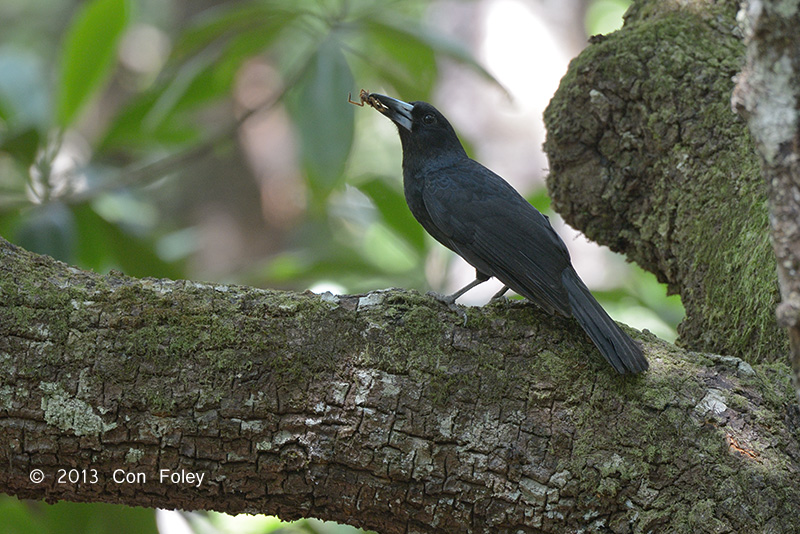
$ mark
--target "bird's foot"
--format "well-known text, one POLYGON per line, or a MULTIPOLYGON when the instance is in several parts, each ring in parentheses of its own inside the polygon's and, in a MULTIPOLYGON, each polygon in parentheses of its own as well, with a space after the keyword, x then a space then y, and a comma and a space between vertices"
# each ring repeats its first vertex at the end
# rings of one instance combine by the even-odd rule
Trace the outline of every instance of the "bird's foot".
POLYGON ((463 319, 463 326, 466 326, 467 322, 467 315, 462 306, 459 305, 455 302, 459 295, 458 294, 448 295, 444 295, 431 291, 425 293, 431 297, 446 305, 450 310, 454 312, 463 319))
POLYGON ((504 285, 498 292, 493 295, 488 304, 500 304, 507 307, 509 300, 505 295, 510 288, 504 285))
POLYGON ((497 305, 505 307, 509 306, 510 299, 504 295, 494 295, 490 300, 488 304, 491 305, 497 305))
POLYGON ((455 302, 457 297, 453 295, 447 295, 441 294, 433 291, 429 291, 425 294, 431 297, 444 304, 450 306, 456 303, 455 302))

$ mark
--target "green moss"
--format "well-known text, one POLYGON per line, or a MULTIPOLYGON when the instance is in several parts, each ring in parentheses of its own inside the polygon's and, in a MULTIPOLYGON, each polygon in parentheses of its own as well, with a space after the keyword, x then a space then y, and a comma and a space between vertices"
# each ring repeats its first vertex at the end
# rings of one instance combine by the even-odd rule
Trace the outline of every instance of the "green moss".
MULTIPOLYGON (((697 377, 701 368, 665 355, 636 385, 626 384, 616 389, 607 387, 604 378, 599 378, 588 398, 578 399, 577 390, 586 391, 585 376, 575 390, 563 389, 558 393, 566 398, 577 429, 593 427, 598 416, 605 419, 610 431, 601 433, 575 432, 570 459, 559 464, 558 469, 578 474, 578 492, 595 496, 599 501, 586 503, 588 509, 602 510, 603 499, 640 501, 640 488, 657 486, 661 489, 649 491, 653 501, 636 512, 635 525, 642 530, 681 532, 713 531, 728 524, 726 506, 735 502, 738 524, 759 532, 770 518, 791 516, 788 503, 797 502, 800 492, 786 480, 787 466, 773 464, 791 444, 776 442, 762 445, 752 431, 745 431, 746 440, 741 444, 758 455, 756 460, 732 453, 728 436, 736 436, 737 430, 717 421, 705 421, 695 407, 707 391, 697 377), (745 497, 739 494, 742 488, 754 488, 753 480, 763 480, 764 491, 745 497), (688 502, 678 493, 690 487, 693 495, 708 495, 708 499, 688 502), (725 480, 728 486, 719 487, 718 480, 725 480)), ((728 408, 756 415, 757 422, 746 422, 767 429, 779 428, 786 423, 778 421, 795 395, 786 383, 790 374, 785 366, 756 366, 756 376, 742 378, 742 387, 721 390, 728 408), (768 401, 752 396, 755 391, 772 391, 775 398, 768 401), (763 401, 763 416, 757 407, 763 401)))
POLYGON ((589 237, 626 253, 681 295, 688 316, 679 329, 681 343, 696 350, 736 355, 750 362, 775 360, 787 352, 787 336, 777 327, 773 312, 779 298, 773 250, 770 245, 765 190, 756 153, 744 122, 730 111, 731 77, 740 70, 745 46, 731 30, 734 26, 732 2, 711 3, 636 2, 628 15, 625 28, 588 47, 571 65, 545 114, 549 134, 545 146, 551 161, 550 187, 556 209, 589 237), (575 201, 577 188, 583 198, 575 201))
POLYGON ((139 393, 144 402, 147 407, 147 411, 152 414, 164 414, 173 413, 176 405, 174 396, 170 394, 174 385, 174 379, 165 379, 157 386, 151 384, 147 384, 141 387, 139 393))

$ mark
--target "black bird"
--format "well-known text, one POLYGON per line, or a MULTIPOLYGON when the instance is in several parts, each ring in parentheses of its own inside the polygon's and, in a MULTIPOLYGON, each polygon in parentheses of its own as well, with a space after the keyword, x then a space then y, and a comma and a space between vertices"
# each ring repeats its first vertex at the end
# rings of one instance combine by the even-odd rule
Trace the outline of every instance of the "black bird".
POLYGON ((494 276, 506 285, 499 295, 510 288, 548 311, 575 318, 613 368, 620 373, 640 373, 649 367, 640 347, 611 319, 592 295, 572 266, 567 247, 546 218, 501 177, 467 156, 453 128, 441 113, 427 102, 405 102, 380 94, 362 92, 362 103, 366 102, 393 121, 397 126, 402 145, 404 194, 412 214, 435 239, 461 256, 476 269, 476 280, 445 299, 450 303, 470 289, 494 276))

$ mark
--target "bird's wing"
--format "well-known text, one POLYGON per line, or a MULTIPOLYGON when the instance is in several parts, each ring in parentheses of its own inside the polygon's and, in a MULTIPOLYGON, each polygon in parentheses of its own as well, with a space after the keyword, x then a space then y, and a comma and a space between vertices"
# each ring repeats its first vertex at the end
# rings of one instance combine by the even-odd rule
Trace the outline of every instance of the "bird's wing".
POLYGON ((460 165, 438 170, 427 177, 423 195, 426 210, 439 231, 449 240, 443 244, 451 248, 481 272, 495 277, 522 295, 548 309, 554 309, 565 315, 571 315, 568 296, 561 280, 562 272, 571 262, 565 245, 544 216, 533 207, 499 176, 476 162, 469 160, 469 165, 460 165))

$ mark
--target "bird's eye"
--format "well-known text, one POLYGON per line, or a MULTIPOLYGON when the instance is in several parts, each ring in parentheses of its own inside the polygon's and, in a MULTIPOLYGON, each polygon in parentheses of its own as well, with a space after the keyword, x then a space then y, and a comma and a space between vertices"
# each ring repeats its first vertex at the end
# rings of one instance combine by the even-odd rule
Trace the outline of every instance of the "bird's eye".
POLYGON ((436 120, 434 115, 432 114, 426 114, 422 119, 424 124, 429 125, 433 124, 436 120))

